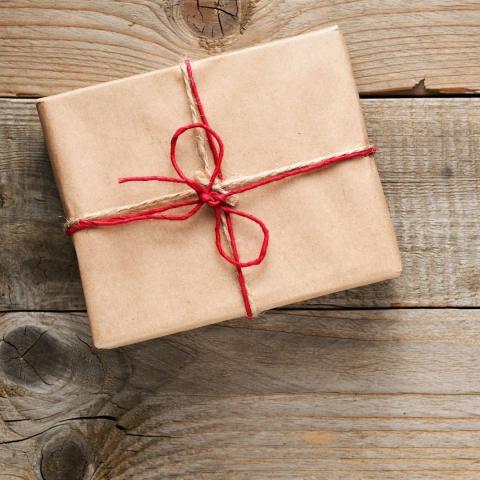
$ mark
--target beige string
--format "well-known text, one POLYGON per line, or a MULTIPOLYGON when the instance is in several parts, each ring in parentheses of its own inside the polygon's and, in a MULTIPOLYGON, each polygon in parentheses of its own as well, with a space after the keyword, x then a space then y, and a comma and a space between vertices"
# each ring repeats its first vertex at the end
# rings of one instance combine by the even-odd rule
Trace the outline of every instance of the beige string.
MULTIPOLYGON (((145 201, 97 211, 92 213, 68 219, 65 224, 65 229, 77 223, 82 219, 91 220, 98 220, 102 218, 126 214, 135 213, 149 209, 159 207, 168 203, 193 199, 197 197, 197 193, 192 188, 175 193, 162 195, 145 201)), ((312 160, 301 162, 280 167, 270 170, 263 171, 256 174, 236 177, 220 181, 215 186, 214 190, 226 192, 252 183, 270 177, 315 164, 332 157, 347 154, 353 154, 365 150, 369 146, 362 146, 351 150, 347 152, 335 153, 317 157, 312 160)))
MULTIPOLYGON (((198 172, 195 179, 206 185, 207 185, 215 166, 207 153, 205 147, 205 133, 199 130, 196 136, 196 144, 198 153, 203 163, 204 168, 204 172, 198 172)), ((181 63, 180 67, 182 74, 189 104, 193 123, 201 123, 201 120, 192 90, 185 63, 181 63)), ((245 274, 244 272, 244 281, 248 296, 251 310, 253 316, 257 315, 258 311, 245 274)), ((221 222, 222 232, 230 247, 230 237, 225 216, 221 215, 221 222)), ((220 182, 217 177, 213 184, 213 189, 220 193, 228 193, 220 182)), ((226 200, 232 206, 236 206, 238 199, 234 194, 226 200)), ((230 251, 230 254, 234 253, 230 251)))
MULTIPOLYGON (((186 67, 183 62, 180 67, 183 77, 186 92, 190 108, 192 120, 193 123, 201 123, 201 121, 195 101, 186 69, 186 67)), ((204 137, 201 131, 198 131, 196 138, 196 143, 198 152, 201 159, 204 165, 204 170, 206 174, 210 177, 212 171, 214 167, 211 163, 209 157, 206 152, 205 145, 204 137)))

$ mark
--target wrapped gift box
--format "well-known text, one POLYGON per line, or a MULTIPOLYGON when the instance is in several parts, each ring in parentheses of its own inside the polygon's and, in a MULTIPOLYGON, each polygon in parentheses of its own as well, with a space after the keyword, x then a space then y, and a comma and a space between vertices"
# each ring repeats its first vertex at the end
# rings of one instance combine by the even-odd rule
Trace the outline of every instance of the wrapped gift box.
MULTIPOLYGON (((210 124, 226 144, 222 170, 225 179, 249 175, 311 159, 351 151, 369 144, 347 52, 340 32, 335 27, 193 62, 193 71, 210 124)), ((269 251, 261 264, 243 269, 251 302, 256 312, 395 277, 401 270, 400 258, 374 159, 369 155, 239 194, 238 207, 262 219, 270 231, 269 251)), ((101 348, 116 347, 245 315, 245 309, 237 280, 237 270, 220 256, 215 245, 215 218, 210 208, 203 208, 188 221, 142 221, 113 227, 82 230, 73 235, 94 343, 101 348)), ((117 207, 184 190, 185 186, 173 183, 140 182, 118 185, 118 177, 150 175, 176 175, 169 158, 170 140, 175 129, 193 120, 182 73, 178 66, 40 99, 37 105, 52 164, 67 218, 82 218, 92 212, 117 207)), ((256 257, 262 235, 254 224, 234 218, 235 233, 242 259, 256 257)), ((202 169, 194 132, 189 132, 177 144, 177 158, 184 171, 193 177, 202 169)))

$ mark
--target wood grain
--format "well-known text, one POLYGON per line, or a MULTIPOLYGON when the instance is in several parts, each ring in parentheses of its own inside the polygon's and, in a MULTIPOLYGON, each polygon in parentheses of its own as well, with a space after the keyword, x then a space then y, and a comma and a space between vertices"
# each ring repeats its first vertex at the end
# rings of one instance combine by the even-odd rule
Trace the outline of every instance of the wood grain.
POLYGON ((41 96, 156 69, 174 64, 186 54, 196 58, 310 31, 327 25, 338 24, 344 32, 352 59, 357 83, 361 92, 367 94, 404 91, 415 94, 438 92, 459 93, 479 92, 480 86, 480 5, 477 0, 420 0, 415 2, 360 0, 349 1, 317 0, 284 1, 280 0, 196 0, 163 1, 133 0, 122 2, 111 0, 13 0, 0 2, 0 94, 8 96, 41 96))
MULTIPOLYGON (((308 302, 309 306, 346 307, 474 307, 480 305, 480 232, 478 220, 480 195, 480 99, 446 99, 391 99, 362 101, 371 140, 379 147, 378 165, 402 252, 404 272, 400 278, 393 281, 339 293, 308 302)), ((84 306, 75 258, 69 240, 62 235, 62 212, 53 180, 33 102, 25 100, 2 100, 0 104, 0 253, 0 310, 83 310, 84 306)))
POLYGON ((480 477, 480 396, 477 373, 480 369, 480 311, 463 309, 417 310, 286 311, 269 313, 254 322, 233 321, 113 351, 97 351, 91 346, 85 314, 49 313, 11 313, 0 316, 0 330, 5 338, 0 344, 0 412, 0 463, 4 477, 19 478, 114 480, 172 478, 237 479, 265 478, 288 479, 472 479, 480 477), (40 375, 26 372, 33 366, 40 375))

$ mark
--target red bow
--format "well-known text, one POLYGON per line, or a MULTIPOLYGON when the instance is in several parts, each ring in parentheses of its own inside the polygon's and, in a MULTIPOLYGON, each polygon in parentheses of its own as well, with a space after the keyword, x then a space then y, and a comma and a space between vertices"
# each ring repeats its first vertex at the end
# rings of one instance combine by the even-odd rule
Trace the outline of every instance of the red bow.
POLYGON ((193 123, 178 129, 171 138, 170 160, 179 177, 154 176, 144 177, 129 177, 120 179, 119 183, 135 181, 155 181, 179 183, 185 184, 197 193, 197 198, 192 200, 172 203, 150 210, 129 216, 127 220, 120 223, 148 219, 186 220, 196 214, 204 204, 210 207, 215 211, 216 222, 215 227, 217 248, 220 255, 230 263, 240 268, 247 267, 260 264, 265 257, 268 245, 269 235, 266 225, 257 217, 244 211, 233 208, 227 204, 227 199, 236 193, 240 193, 240 189, 234 189, 224 193, 214 190, 215 179, 221 178, 221 165, 224 153, 224 146, 220 136, 206 123, 193 123), (210 177, 208 184, 206 185, 186 176, 178 164, 176 157, 176 146, 178 138, 184 133, 193 128, 203 128, 209 137, 214 139, 218 147, 218 152, 216 148, 212 149, 215 163, 215 167, 210 177), (230 215, 238 215, 254 222, 259 226, 263 234, 263 239, 260 251, 257 257, 251 261, 242 262, 234 251, 238 250, 233 245, 235 241, 230 215), (222 214, 226 220, 232 249, 233 257, 227 253, 223 247, 221 230, 222 214), (166 215, 162 213, 168 210, 188 206, 193 206, 187 213, 178 215, 166 215))

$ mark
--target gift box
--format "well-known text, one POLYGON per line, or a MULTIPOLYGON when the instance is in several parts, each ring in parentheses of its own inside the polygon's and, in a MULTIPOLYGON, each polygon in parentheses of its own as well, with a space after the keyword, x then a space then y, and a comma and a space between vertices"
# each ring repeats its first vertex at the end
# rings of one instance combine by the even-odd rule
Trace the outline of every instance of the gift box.
POLYGON ((401 270, 399 253, 365 126, 346 48, 339 30, 334 27, 192 62, 180 60, 178 66, 40 99, 37 105, 54 173, 77 255, 94 344, 101 348, 116 347, 255 313, 334 292, 396 277, 401 270))

